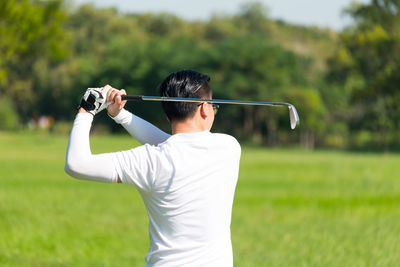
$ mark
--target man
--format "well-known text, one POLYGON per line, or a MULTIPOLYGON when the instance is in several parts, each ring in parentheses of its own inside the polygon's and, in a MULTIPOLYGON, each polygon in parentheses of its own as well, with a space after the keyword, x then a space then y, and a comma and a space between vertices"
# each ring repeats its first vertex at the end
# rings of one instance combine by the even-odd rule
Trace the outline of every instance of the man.
MULTIPOLYGON (((232 205, 238 174, 241 149, 235 138, 224 134, 215 134, 210 132, 214 119, 214 107, 211 103, 163 102, 162 106, 171 125, 172 135, 168 135, 149 123, 137 117, 124 109, 125 101, 121 101, 121 95, 126 94, 124 90, 116 90, 108 85, 98 90, 89 88, 83 98, 70 135, 65 169, 67 173, 76 178, 96 181, 125 183, 135 186, 143 198, 149 217, 150 251, 145 258, 147 266, 233 266, 230 232, 232 205), (94 155, 90 154, 89 133, 94 114, 106 107, 109 114, 115 121, 121 124, 144 145, 126 151, 94 155)), ((169 75, 160 86, 160 96, 212 99, 212 94, 208 76, 191 70, 183 70, 169 75)))

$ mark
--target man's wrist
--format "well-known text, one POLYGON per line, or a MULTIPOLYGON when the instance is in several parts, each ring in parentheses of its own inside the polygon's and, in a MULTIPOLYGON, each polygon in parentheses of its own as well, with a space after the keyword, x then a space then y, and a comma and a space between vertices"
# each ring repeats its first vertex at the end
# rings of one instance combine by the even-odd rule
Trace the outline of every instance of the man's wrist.
POLYGON ((131 113, 125 109, 123 108, 116 116, 112 117, 110 113, 109 115, 116 123, 122 124, 120 123, 125 123, 129 121, 130 121, 131 117, 131 113))
POLYGON ((78 113, 85 113, 92 114, 88 112, 84 109, 85 108, 80 107, 78 110, 78 113))
POLYGON ((116 117, 120 114, 121 110, 118 110, 118 111, 114 113, 110 113, 109 111, 107 112, 110 117, 114 119, 116 117))

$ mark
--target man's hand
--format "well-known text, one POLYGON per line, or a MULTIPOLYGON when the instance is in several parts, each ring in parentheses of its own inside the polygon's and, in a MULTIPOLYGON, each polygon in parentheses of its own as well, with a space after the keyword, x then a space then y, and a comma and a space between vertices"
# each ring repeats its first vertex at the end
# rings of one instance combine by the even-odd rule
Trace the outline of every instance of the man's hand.
POLYGON ((79 108, 80 106, 80 111, 81 113, 82 109, 94 115, 98 113, 104 109, 110 104, 107 100, 107 96, 110 89, 112 89, 111 85, 107 85, 101 88, 88 88, 83 96, 79 108))
POLYGON ((126 95, 126 91, 124 89, 118 90, 114 88, 111 88, 108 92, 107 97, 107 101, 109 104, 107 107, 108 114, 112 117, 114 117, 118 115, 125 105, 127 101, 122 101, 121 95, 126 95))

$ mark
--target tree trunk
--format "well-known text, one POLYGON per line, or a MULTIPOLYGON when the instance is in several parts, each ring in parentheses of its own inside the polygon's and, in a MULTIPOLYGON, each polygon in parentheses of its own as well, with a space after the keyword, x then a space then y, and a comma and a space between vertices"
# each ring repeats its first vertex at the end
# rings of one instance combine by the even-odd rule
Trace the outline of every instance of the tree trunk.
POLYGON ((257 144, 260 145, 262 144, 262 122, 263 118, 261 110, 259 108, 255 108, 254 111, 254 128, 252 134, 252 141, 257 144))
POLYGON ((311 131, 305 131, 301 133, 300 138, 300 142, 303 147, 309 149, 314 149, 315 145, 315 137, 313 132, 311 131))
POLYGON ((277 141, 277 131, 276 118, 274 117, 270 117, 270 118, 266 120, 267 131, 268 133, 267 142, 269 146, 275 146, 277 141))
POLYGON ((244 107, 244 132, 246 137, 251 137, 254 129, 254 124, 253 111, 253 107, 251 106, 248 106, 244 107))

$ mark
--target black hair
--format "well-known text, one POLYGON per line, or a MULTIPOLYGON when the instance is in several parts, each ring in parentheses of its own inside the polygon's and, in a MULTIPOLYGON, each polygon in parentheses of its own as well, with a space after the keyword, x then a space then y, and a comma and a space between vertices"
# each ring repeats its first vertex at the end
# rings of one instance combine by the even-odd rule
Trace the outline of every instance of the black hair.
MULTIPOLYGON (((160 96, 169 97, 199 98, 203 98, 208 99, 212 97, 211 89, 209 84, 210 78, 209 76, 193 70, 181 70, 181 71, 170 73, 159 86, 160 96)), ((162 106, 165 113, 170 121, 181 121, 194 116, 198 103, 182 102, 162 102, 162 106)))

